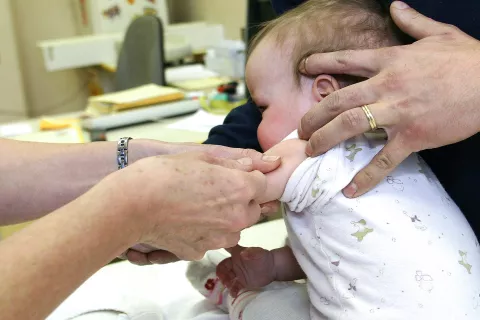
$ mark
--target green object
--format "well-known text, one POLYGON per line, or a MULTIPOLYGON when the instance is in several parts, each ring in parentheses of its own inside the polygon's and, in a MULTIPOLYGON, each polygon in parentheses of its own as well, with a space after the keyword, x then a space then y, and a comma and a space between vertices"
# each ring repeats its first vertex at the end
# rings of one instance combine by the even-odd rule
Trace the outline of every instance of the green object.
POLYGON ((246 103, 248 99, 244 99, 239 101, 234 102, 230 102, 225 100, 209 100, 205 98, 201 98, 199 99, 201 107, 206 111, 213 114, 227 114, 232 110, 237 107, 246 103))

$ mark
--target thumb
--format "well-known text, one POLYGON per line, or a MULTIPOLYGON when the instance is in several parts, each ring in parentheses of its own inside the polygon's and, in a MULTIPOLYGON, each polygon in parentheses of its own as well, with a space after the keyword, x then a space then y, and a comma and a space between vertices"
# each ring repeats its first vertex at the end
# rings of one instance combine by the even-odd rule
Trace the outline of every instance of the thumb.
POLYGON ((147 254, 147 258, 150 263, 155 264, 166 264, 178 261, 180 259, 175 255, 167 251, 161 250, 157 250, 151 252, 147 254))
POLYGON ((394 1, 391 6, 390 11, 395 24, 404 32, 416 39, 419 40, 430 36, 443 34, 450 30, 449 26, 443 23, 434 20, 423 15, 411 8, 406 3, 399 1, 394 1))
POLYGON ((247 248, 241 252, 241 257, 245 260, 259 260, 265 257, 265 253, 268 252, 264 249, 259 247, 249 247, 251 248, 247 248))
POLYGON ((273 171, 279 167, 281 163, 280 157, 264 155, 264 154, 252 149, 228 148, 228 147, 208 145, 201 145, 201 150, 215 157, 231 159, 233 160, 246 158, 250 158, 252 161, 252 169, 257 170, 263 173, 267 173, 273 171))

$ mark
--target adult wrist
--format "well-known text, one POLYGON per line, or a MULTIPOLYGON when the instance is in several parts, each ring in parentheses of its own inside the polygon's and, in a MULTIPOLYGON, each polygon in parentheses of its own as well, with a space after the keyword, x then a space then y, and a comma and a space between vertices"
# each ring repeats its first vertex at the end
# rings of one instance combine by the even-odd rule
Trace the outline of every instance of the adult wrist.
POLYGON ((134 216, 135 203, 129 200, 127 190, 118 189, 119 176, 122 176, 123 170, 119 170, 106 177, 87 192, 66 206, 73 206, 78 210, 82 211, 85 216, 82 218, 89 220, 93 223, 102 225, 111 230, 112 229, 123 235, 121 241, 114 241, 125 250, 130 246, 135 244, 142 234, 142 230, 141 221, 137 221, 134 216))
POLYGON ((132 163, 139 160, 144 158, 166 154, 168 153, 168 143, 160 141, 149 139, 132 139, 129 143, 129 162, 132 163))
MULTIPOLYGON (((166 216, 162 209, 167 192, 160 192, 154 199, 155 204, 151 204, 152 200, 148 194, 150 193, 148 180, 150 179, 153 183, 158 183, 163 180, 161 178, 152 180, 151 171, 142 169, 153 167, 151 163, 159 160, 149 156, 150 152, 141 150, 146 146, 137 143, 138 150, 130 147, 129 154, 138 151, 136 154, 138 159, 135 164, 130 160, 129 166, 124 169, 112 173, 99 184, 104 195, 105 201, 118 210, 112 218, 122 224, 122 229, 135 235, 133 245, 148 240, 144 237, 151 233, 151 229, 154 225, 151 219, 158 220, 166 216), (142 160, 139 156, 147 155, 142 160), (152 210, 152 205, 156 208, 152 210)), ((158 177, 166 177, 162 169, 154 175, 158 177)), ((159 190, 166 191, 163 187, 159 190)))

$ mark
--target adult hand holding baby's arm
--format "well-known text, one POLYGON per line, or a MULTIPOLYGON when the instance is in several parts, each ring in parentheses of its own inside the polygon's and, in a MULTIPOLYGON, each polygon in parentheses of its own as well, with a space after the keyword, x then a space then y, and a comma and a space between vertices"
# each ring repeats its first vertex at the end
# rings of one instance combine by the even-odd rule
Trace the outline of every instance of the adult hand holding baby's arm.
POLYGON ((322 154, 342 141, 370 130, 370 125, 361 106, 367 105, 376 121, 378 127, 385 129, 389 139, 388 143, 369 165, 359 172, 344 192, 347 197, 359 196, 372 188, 413 152, 439 147, 461 141, 480 131, 480 89, 480 42, 453 26, 434 21, 420 14, 402 2, 394 2, 391 7, 391 14, 398 27, 418 41, 410 45, 369 50, 347 51, 314 54, 301 62, 299 69, 306 74, 346 74, 367 78, 368 80, 346 87, 329 95, 309 111, 301 121, 299 135, 304 139, 310 139, 306 151, 311 156, 322 154))
MULTIPOLYGON (((279 165, 281 161, 279 157, 271 153, 267 155, 262 154, 254 150, 248 149, 238 149, 212 145, 205 145, 182 143, 184 144, 167 144, 168 149, 165 149, 165 153, 172 154, 181 154, 187 152, 201 152, 206 155, 204 156, 228 160, 238 160, 247 165, 242 165, 242 170, 247 171, 259 171, 263 173, 267 173, 275 170, 279 165)), ((160 250, 152 246, 143 244, 139 244, 123 253, 120 258, 126 259, 135 264, 139 265, 160 264, 164 264, 179 261, 178 257, 172 253, 164 250, 160 250)), ((276 213, 275 207, 266 206, 262 208, 262 214, 276 213)), ((204 186, 192 182, 191 190, 200 189, 206 190, 204 186)))
MULTIPOLYGON (((207 146, 207 151, 210 155, 234 159, 242 158, 242 160, 250 159, 254 160, 247 166, 247 171, 252 170, 259 170, 265 173, 266 181, 266 187, 255 200, 255 202, 262 205, 262 214, 275 213, 278 209, 278 205, 277 201, 282 195, 288 180, 296 168, 306 157, 304 151, 306 142, 298 139, 292 139, 280 143, 269 150, 263 155, 250 150, 244 150, 224 148, 215 146, 207 146), (282 162, 278 168, 279 160, 279 156, 282 162), (271 160, 275 161, 262 161, 262 159, 271 160)), ((129 250, 124 256, 134 263, 141 265, 156 263, 162 264, 177 261, 178 259, 175 255, 167 251, 157 250, 150 252, 140 252, 139 250, 148 251, 149 248, 136 247, 138 250, 129 250)), ((198 187, 203 188, 203 186, 198 187)))

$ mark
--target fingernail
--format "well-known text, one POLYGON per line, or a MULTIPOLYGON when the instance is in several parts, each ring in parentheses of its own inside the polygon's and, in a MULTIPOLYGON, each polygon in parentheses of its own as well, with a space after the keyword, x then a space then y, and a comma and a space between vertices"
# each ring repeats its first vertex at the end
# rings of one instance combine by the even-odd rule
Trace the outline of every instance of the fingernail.
POLYGON ((305 58, 303 59, 302 59, 299 65, 299 71, 303 73, 306 73, 305 64, 306 64, 305 60, 306 62, 306 58, 305 58))
POLYGON ((405 3, 400 1, 396 1, 392 3, 392 6, 397 9, 401 9, 401 10, 409 8, 409 6, 405 3))
POLYGON ((268 162, 275 162, 281 158, 277 156, 263 156, 262 159, 263 161, 268 162))
POLYGON ((244 158, 237 160, 240 164, 245 165, 247 166, 252 164, 253 162, 251 158, 244 158))
POLYGON ((343 191, 344 195, 348 198, 352 198, 358 190, 358 188, 356 184, 352 182, 351 184, 346 187, 343 191))
POLYGON ((313 150, 311 145, 310 142, 308 142, 306 147, 305 152, 308 156, 311 156, 313 154, 313 150))

